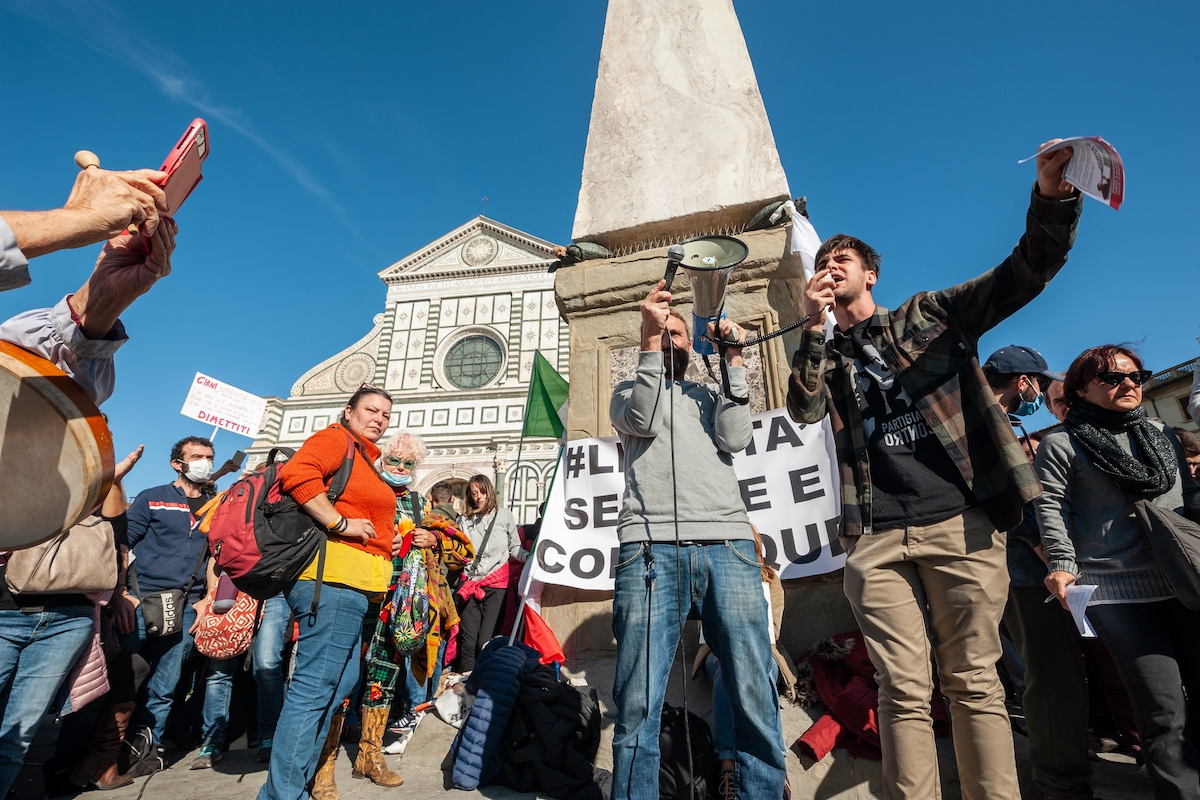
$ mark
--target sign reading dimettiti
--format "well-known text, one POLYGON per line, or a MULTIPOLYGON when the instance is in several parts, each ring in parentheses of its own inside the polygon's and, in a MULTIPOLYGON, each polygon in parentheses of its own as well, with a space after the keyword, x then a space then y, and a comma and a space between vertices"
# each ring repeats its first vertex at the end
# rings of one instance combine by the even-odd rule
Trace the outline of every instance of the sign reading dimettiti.
MULTIPOLYGON (((836 462, 827 420, 811 426, 792 423, 784 409, 753 415, 754 438, 748 449, 732 457, 742 499, 750 520, 763 536, 767 560, 785 579, 821 574, 843 567, 845 556, 837 536, 840 508, 836 462)), ((535 551, 535 578, 543 582, 587 589, 612 589, 618 548, 616 528, 625 486, 621 449, 616 437, 572 440, 564 447, 535 551)), ((689 479, 685 465, 681 465, 680 481, 689 479)))
POLYGON ((252 438, 257 434, 266 403, 265 399, 197 372, 180 413, 210 425, 252 438))

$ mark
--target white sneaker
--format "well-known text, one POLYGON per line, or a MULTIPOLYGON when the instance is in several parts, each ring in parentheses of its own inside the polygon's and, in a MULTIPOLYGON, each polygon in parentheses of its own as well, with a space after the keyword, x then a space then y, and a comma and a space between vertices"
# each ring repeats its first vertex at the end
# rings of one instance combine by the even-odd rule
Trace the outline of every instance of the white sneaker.
POLYGON ((411 740, 415 733, 415 728, 405 731, 390 743, 384 744, 381 749, 384 754, 389 755, 401 755, 404 751, 411 740))

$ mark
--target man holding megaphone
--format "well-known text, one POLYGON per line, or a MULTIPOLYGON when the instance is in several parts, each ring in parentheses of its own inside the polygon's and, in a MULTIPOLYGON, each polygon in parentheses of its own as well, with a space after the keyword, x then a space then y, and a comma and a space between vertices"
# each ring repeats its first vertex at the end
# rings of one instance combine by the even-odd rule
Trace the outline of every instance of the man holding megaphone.
MULTIPOLYGON (((786 778, 778 696, 773 680, 773 661, 767 611, 753 536, 732 465, 732 455, 748 447, 752 433, 745 368, 740 347, 722 346, 730 392, 685 380, 691 346, 686 322, 670 309, 671 293, 661 279, 641 303, 641 349, 635 379, 616 386, 609 411, 623 447, 626 487, 617 526, 620 548, 616 566, 613 627, 618 646, 614 695, 618 711, 614 739, 613 799, 658 798, 660 717, 667 682, 686 616, 699 617, 706 641, 721 660, 736 731, 737 797, 781 798, 786 778)), ((744 332, 727 318, 709 323, 708 336, 730 342, 744 342, 744 332)))

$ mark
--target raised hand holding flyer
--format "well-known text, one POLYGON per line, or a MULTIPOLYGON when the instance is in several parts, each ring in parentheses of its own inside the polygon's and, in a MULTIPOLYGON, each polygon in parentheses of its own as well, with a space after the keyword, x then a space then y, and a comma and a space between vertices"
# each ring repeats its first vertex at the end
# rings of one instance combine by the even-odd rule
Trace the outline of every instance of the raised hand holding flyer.
POLYGON ((1100 137, 1070 137, 1043 148, 1033 155, 1017 163, 1023 163, 1042 155, 1071 146, 1074 151, 1064 170, 1063 179, 1083 192, 1117 210, 1123 202, 1125 180, 1122 159, 1113 146, 1100 137))

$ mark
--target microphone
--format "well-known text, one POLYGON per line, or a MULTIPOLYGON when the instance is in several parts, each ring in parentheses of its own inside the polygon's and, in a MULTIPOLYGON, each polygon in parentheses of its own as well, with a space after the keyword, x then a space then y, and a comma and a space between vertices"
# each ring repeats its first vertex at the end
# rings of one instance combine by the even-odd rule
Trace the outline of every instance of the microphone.
POLYGON ((667 252, 668 260, 667 266, 664 274, 665 286, 664 288, 669 291, 674 279, 676 273, 685 255, 684 248, 679 244, 675 244, 670 247, 667 252))

